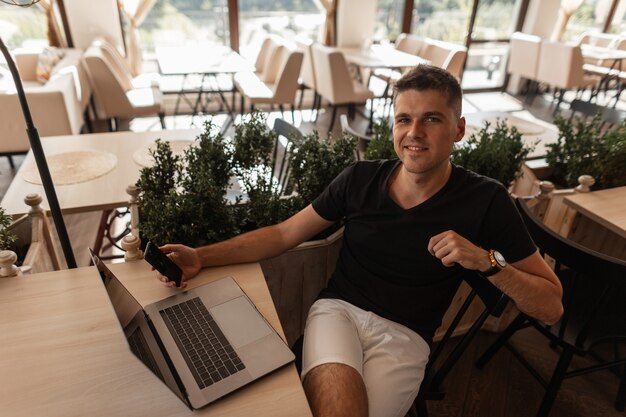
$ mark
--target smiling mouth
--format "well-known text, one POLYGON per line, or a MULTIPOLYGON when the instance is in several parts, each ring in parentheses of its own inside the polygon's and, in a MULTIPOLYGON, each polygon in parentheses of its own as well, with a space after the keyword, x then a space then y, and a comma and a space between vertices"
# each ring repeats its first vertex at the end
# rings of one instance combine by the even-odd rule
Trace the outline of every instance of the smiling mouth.
POLYGON ((407 145, 406 147, 405 145, 405 149, 407 149, 411 151, 425 151, 429 149, 426 147, 415 146, 411 145, 407 145))

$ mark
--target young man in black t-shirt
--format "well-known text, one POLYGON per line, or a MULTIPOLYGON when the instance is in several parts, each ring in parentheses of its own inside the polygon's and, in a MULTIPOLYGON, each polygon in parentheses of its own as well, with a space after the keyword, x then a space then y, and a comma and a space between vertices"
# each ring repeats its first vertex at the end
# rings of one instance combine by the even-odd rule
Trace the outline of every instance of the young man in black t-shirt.
POLYGON ((546 323, 556 322, 562 313, 561 288, 557 278, 536 250, 504 187, 497 182, 453 165, 450 158, 454 143, 463 139, 466 121, 461 115, 461 89, 456 79, 444 70, 429 66, 419 66, 405 74, 395 85, 393 140, 399 160, 357 162, 341 173, 313 203, 288 220, 214 245, 193 249, 179 245, 167 245, 162 248, 183 270, 185 280, 192 278, 203 267, 255 261, 275 256, 301 243, 340 219, 345 221, 344 241, 336 269, 328 285, 310 310, 305 331, 303 358, 303 385, 315 416, 404 416, 417 394, 429 352, 429 343, 463 276, 469 270, 478 271, 514 300, 520 310, 546 323))

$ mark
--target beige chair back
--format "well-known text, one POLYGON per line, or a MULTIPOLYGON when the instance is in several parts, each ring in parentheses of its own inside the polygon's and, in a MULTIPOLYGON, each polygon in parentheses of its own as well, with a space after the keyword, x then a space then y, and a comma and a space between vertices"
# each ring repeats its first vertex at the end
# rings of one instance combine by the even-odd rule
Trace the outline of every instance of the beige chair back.
POLYGON ((395 44, 395 48, 400 51, 415 55, 421 56, 421 55, 426 44, 425 38, 415 35, 404 33, 400 33, 396 39, 395 44))
POLYGON ((105 39, 101 37, 97 37, 91 44, 100 47, 103 54, 111 65, 111 69, 115 72, 125 91, 127 91, 133 88, 132 81, 132 74, 124 58, 116 47, 105 39))
POLYGON ((302 37, 296 37, 296 43, 298 48, 303 54, 303 60, 300 75, 300 81, 307 87, 316 90, 316 84, 315 69, 313 64, 312 53, 312 47, 313 43, 311 39, 302 37))
POLYGON ((317 80, 317 90, 320 95, 334 105, 336 104, 349 103, 354 101, 354 93, 353 80, 349 70, 348 65, 343 54, 335 49, 317 43, 312 46, 313 58, 317 80))
POLYGON ((448 71, 460 81, 462 77, 464 63, 466 59, 467 53, 467 48, 463 46, 457 46, 456 48, 452 48, 442 67, 448 71))
POLYGON ((273 84, 275 83, 279 72, 283 65, 288 53, 287 47, 284 44, 273 41, 268 52, 268 57, 263 70, 259 77, 265 84, 273 84))
POLYGON ((549 41, 545 41, 541 44, 537 74, 537 81, 544 82, 554 87, 565 89, 575 88, 584 86, 585 80, 583 69, 583 59, 580 46, 578 45, 549 41))
POLYGON ((95 95, 96 108, 99 118, 104 119, 117 117, 132 118, 138 116, 156 114, 161 111, 161 104, 151 88, 127 89, 128 85, 115 69, 115 63, 111 61, 101 47, 92 44, 85 52, 84 57, 85 62, 95 95))
POLYGON ((516 75, 532 80, 536 79, 541 43, 541 38, 538 36, 527 34, 520 32, 516 32, 511 35, 509 57, 507 67, 507 72, 516 75))
POLYGON ((268 37, 264 38, 263 43, 262 41, 261 47, 257 55, 255 63, 255 71, 260 74, 263 70, 265 66, 268 56, 269 49, 273 42, 272 38, 268 36, 268 37))
POLYGON ((286 55, 282 61, 282 65, 278 73, 274 87, 274 95, 273 102, 281 104, 285 103, 292 104, 295 102, 295 97, 299 87, 298 80, 300 74, 304 56, 303 52, 296 50, 286 50, 286 55))

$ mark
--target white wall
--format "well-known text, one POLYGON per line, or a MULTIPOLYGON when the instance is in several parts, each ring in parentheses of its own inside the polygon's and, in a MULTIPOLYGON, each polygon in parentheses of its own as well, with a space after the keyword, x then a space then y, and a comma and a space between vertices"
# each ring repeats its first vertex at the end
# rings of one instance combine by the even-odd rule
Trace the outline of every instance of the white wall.
POLYGON ((339 0, 336 13, 337 23, 337 46, 348 47, 360 47, 363 43, 363 41, 373 36, 377 9, 377 0, 339 0))
POLYGON ((87 48, 95 37, 102 36, 107 38, 123 50, 123 43, 116 0, 65 0, 64 3, 74 45, 74 47, 83 49, 87 48))

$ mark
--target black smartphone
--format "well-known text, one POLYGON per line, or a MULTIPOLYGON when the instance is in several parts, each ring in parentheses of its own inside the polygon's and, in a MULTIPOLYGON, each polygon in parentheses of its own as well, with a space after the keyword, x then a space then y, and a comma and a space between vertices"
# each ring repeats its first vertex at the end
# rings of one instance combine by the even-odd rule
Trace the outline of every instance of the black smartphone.
POLYGON ((177 287, 180 287, 182 276, 182 270, 164 253, 152 242, 148 240, 144 254, 144 259, 160 273, 171 281, 174 281, 177 287))

